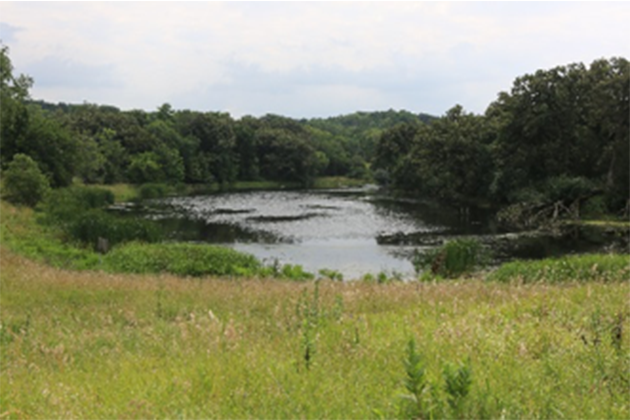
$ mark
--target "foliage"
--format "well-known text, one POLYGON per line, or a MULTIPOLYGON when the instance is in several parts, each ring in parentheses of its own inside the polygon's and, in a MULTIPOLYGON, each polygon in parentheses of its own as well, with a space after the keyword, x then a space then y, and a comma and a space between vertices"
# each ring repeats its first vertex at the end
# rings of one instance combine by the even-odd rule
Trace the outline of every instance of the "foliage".
POLYGON ((76 247, 61 240, 56 229, 45 227, 36 222, 32 208, 15 208, 3 201, 0 204, 0 243, 15 252, 37 261, 41 261, 53 266, 76 269, 91 269, 96 267, 98 263, 98 255, 89 250, 76 247))
POLYGON ((147 183, 141 185, 138 189, 138 196, 142 199, 150 199, 161 198, 165 197, 170 193, 170 189, 168 185, 163 184, 159 183, 147 183))
POLYGON ((412 403, 406 409, 406 418, 431 418, 430 411, 431 407, 426 407, 425 400, 426 398, 425 393, 429 385, 425 374, 426 370, 421 355, 417 352, 415 339, 411 338, 408 342, 407 349, 407 354, 404 360, 405 373, 404 386, 407 393, 403 396, 412 403))
POLYGON ((488 280, 503 282, 542 283, 585 282, 594 281, 610 282, 617 281, 626 281, 630 273, 630 268, 627 255, 600 255, 595 254, 591 255, 579 255, 533 261, 516 261, 503 264, 488 276, 488 280))
POLYGON ((256 274, 261 267, 260 262, 252 256, 227 248, 215 246, 178 243, 146 244, 134 242, 116 247, 106 255, 104 262, 107 270, 117 272, 150 274, 151 273, 170 273, 185 276, 206 276, 210 275, 231 276, 251 276, 256 274))
POLYGON ((16 153, 20 153, 19 147, 19 143, 25 136, 29 121, 29 116, 24 102, 28 97, 28 91, 32 85, 33 81, 30 77, 24 75, 14 76, 13 71, 13 66, 9 57, 9 48, 0 42, 0 102, 2 109, 0 113, 0 149, 3 151, 0 154, 0 168, 5 169, 16 153))
POLYGON ((106 240, 109 246, 113 246, 119 243, 133 241, 156 242, 162 239, 163 235, 159 225, 150 220, 135 218, 127 218, 116 216, 100 209, 94 209, 82 213, 65 226, 64 230, 73 239, 96 248, 101 238, 106 240))
POLYGON ((466 418, 471 414, 466 412, 465 407, 466 398, 469 394, 472 383, 472 372, 469 359, 466 363, 459 363, 456 367, 449 362, 442 369, 444 398, 440 391, 438 381, 431 381, 427 378, 426 369, 423 358, 416 348, 415 338, 411 338, 407 345, 407 353, 404 360, 405 374, 404 385, 406 392, 403 396, 404 400, 401 406, 402 413, 405 418, 415 419, 420 418, 466 418), (443 403, 446 398, 447 405, 443 403))
POLYGON ((3 193, 7 200, 15 204, 21 204, 33 207, 41 201, 45 196, 50 188, 48 180, 41 172, 36 162, 27 155, 17 153, 2 174, 3 186, 3 193))
POLYGON ((485 265, 487 258, 487 253, 480 243, 473 239, 456 239, 446 243, 441 247, 430 250, 422 254, 416 252, 414 263, 417 272, 424 270, 430 270, 433 275, 449 278, 455 278, 469 273, 485 265))
POLYGON ((315 277, 312 273, 305 271, 301 265, 281 264, 276 258, 272 264, 262 267, 257 274, 261 277, 272 277, 280 279, 284 279, 298 281, 304 281, 311 280, 315 277))
POLYGON ((113 192, 105 188, 81 186, 72 186, 74 187, 61 188, 53 190, 49 193, 39 208, 42 212, 41 220, 50 225, 55 225, 64 226, 71 222, 88 210, 103 208, 114 203, 115 197, 113 192))

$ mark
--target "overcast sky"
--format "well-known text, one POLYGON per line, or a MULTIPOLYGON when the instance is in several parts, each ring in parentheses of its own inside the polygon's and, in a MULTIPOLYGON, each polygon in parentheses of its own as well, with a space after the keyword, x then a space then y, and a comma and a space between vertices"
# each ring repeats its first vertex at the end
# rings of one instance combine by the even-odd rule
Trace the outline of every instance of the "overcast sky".
POLYGON ((441 115, 457 103, 470 112, 483 113, 499 92, 509 90, 515 77, 556 66, 617 56, 630 57, 630 3, 626 2, 522 2, 343 2, 69 2, 0 2, 0 39, 8 48, 15 72, 30 75, 36 80, 30 96, 52 102, 109 104, 124 109, 144 109, 150 112, 166 101, 176 109, 229 112, 235 117, 273 113, 297 118, 324 117, 363 111, 397 109, 441 115))

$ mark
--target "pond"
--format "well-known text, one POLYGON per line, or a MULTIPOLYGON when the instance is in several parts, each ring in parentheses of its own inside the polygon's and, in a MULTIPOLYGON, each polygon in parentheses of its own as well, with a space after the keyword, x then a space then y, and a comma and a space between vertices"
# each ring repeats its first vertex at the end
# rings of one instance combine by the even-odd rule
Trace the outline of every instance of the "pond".
POLYGON ((199 196, 175 197, 145 201, 140 208, 141 214, 158 221, 173 240, 201 242, 224 245, 254 255, 266 263, 299 264, 306 270, 315 273, 324 268, 341 272, 345 279, 359 278, 368 273, 375 274, 382 272, 410 279, 416 274, 411 260, 415 252, 423 252, 458 236, 474 237, 494 248, 494 259, 502 261, 514 258, 532 257, 539 258, 571 252, 591 251, 603 246, 601 241, 584 238, 583 234, 569 238, 511 235, 498 231, 491 212, 474 209, 464 210, 442 206, 430 201, 397 199, 379 193, 372 187, 357 189, 329 190, 236 192, 199 196))

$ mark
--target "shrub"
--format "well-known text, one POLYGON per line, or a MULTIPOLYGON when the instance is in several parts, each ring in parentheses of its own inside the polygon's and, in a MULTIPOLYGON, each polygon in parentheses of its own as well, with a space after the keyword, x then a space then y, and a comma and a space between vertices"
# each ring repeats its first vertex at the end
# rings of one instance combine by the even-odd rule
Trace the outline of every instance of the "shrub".
POLYGON ((48 179, 43 174, 36 163, 30 156, 23 154, 16 154, 3 174, 4 187, 4 192, 7 200, 13 203, 33 207, 43 199, 50 187, 48 179))
POLYGON ((108 270, 117 272, 138 273, 170 273, 178 275, 191 276, 215 275, 222 276, 244 276, 255 275, 262 265, 254 256, 236 251, 232 249, 217 246, 179 243, 157 244, 145 244, 134 242, 115 247, 105 258, 105 265, 108 270))
POLYGON ((170 193, 170 189, 167 185, 159 183, 147 183, 139 186, 139 195, 141 199, 150 199, 161 198, 165 197, 170 193))
POLYGON ((434 249, 424 254, 416 254, 413 262, 417 272, 424 270, 430 269, 433 275, 441 276, 447 278, 454 278, 471 272, 485 264, 487 257, 486 253, 479 242, 473 239, 457 239, 448 242, 440 248, 434 249))
POLYGON ((42 203, 41 208, 44 214, 44 221, 53 224, 59 224, 63 225, 71 222, 88 210, 101 208, 113 204, 115 199, 114 193, 108 190, 96 187, 70 187, 53 190, 48 194, 46 200, 42 203))
POLYGON ((149 220, 136 218, 121 218, 108 213, 100 209, 94 209, 83 212, 67 225, 65 230, 74 239, 90 245, 96 246, 100 237, 107 240, 111 246, 119 243, 132 241, 155 242, 159 241, 162 237, 162 232, 158 225, 154 222, 149 220))

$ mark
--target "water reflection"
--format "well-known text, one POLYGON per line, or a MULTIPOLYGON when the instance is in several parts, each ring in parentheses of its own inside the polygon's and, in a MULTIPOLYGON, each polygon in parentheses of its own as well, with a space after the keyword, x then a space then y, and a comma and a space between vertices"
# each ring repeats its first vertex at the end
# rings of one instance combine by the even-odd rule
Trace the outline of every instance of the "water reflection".
POLYGON ((602 247, 601 241, 594 245, 593 238, 516 237, 512 235, 501 235, 493 221, 492 214, 483 210, 449 208, 430 202, 397 199, 360 190, 334 190, 330 191, 275 191, 226 193, 206 196, 176 197, 145 202, 144 215, 160 222, 172 239, 222 244, 254 255, 263 260, 302 265, 307 271, 316 272, 323 267, 343 272, 345 278, 357 278, 367 273, 395 272, 404 277, 413 277, 414 270, 410 260, 415 250, 421 251, 443 244, 445 240, 461 236, 474 236, 494 250, 498 262, 514 258, 539 258, 584 250, 591 251, 597 246, 602 247))

